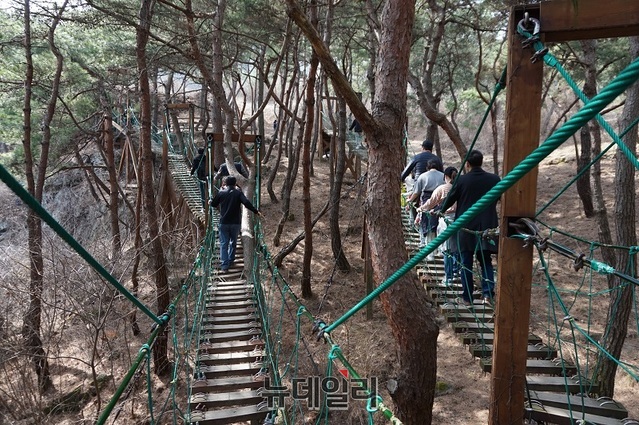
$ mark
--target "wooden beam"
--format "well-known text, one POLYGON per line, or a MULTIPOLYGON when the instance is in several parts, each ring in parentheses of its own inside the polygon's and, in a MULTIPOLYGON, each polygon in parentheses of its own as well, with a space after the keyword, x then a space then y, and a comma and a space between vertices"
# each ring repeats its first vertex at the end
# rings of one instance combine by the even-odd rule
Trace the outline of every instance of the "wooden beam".
MULTIPOLYGON (((497 295, 493 359, 491 381, 491 395, 489 423, 493 425, 522 423, 524 415, 524 392, 526 380, 526 369, 532 272, 532 246, 524 247, 521 239, 508 238, 509 223, 521 217, 534 217, 536 204, 537 169, 529 173, 503 195, 501 203, 500 241, 499 246, 497 295)), ((507 86, 505 140, 503 165, 505 174, 515 166, 539 145, 542 77, 543 73, 543 61, 531 62, 531 50, 523 50, 521 40, 516 31, 517 24, 524 17, 521 8, 512 8, 508 36, 509 48, 507 86)), ((529 9, 530 16, 537 18, 529 9)))
POLYGON ((175 104, 165 104, 166 108, 170 110, 175 109, 179 110, 188 109, 192 107, 192 104, 190 103, 179 103, 175 104))
POLYGON ((639 0, 554 0, 531 6, 521 7, 517 9, 531 11, 538 10, 542 33, 546 42, 553 42, 573 40, 618 37, 625 37, 639 35, 639 0))
MULTIPOLYGON (((224 142, 224 133, 215 133, 207 132, 206 135, 208 140, 210 137, 213 142, 224 142)), ((252 134, 244 134, 241 140, 245 143, 255 143, 256 139, 259 136, 252 134)), ((232 136, 232 142, 237 144, 240 140, 238 134, 234 133, 232 136)))

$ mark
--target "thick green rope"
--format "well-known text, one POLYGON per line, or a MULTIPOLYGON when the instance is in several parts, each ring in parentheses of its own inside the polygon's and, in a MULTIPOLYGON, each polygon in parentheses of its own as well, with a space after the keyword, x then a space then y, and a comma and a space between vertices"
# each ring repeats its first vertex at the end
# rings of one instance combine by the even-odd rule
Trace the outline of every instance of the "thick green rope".
MULTIPOLYGON (((626 364, 615 358, 607 351, 585 330, 580 327, 574 317, 570 313, 570 311, 563 302, 556 287, 555 286, 551 277, 548 271, 548 267, 543 254, 543 250, 538 249, 540 259, 548 284, 548 289, 558 301, 561 311, 564 316, 564 320, 569 322, 572 330, 576 330, 590 343, 612 360, 630 375, 634 380, 639 381, 639 375, 635 374, 632 370, 628 368, 626 364)), ((573 335, 573 341, 577 340, 573 335)), ((556 335, 559 335, 558 330, 556 335)))
POLYGON ((76 239, 72 237, 27 190, 0 164, 0 179, 47 224, 56 233, 74 250, 100 275, 126 297, 144 313, 159 325, 164 325, 166 320, 154 314, 150 309, 131 293, 94 258, 76 239))
MULTIPOLYGON (((577 84, 554 56, 548 51, 543 57, 544 62, 558 71, 566 81, 573 91, 585 105, 589 102, 588 98, 579 88, 577 84)), ((594 118, 611 137, 622 152, 635 167, 635 168, 639 169, 639 161, 616 133, 611 126, 601 115, 597 113, 594 118)), ((534 44, 535 50, 540 51, 544 49, 544 44, 537 40, 534 44)), ((518 25, 518 31, 523 37, 530 38, 531 34, 522 30, 518 25)))
POLYGON ((454 221, 449 227, 382 283, 372 292, 324 330, 330 332, 343 323, 400 279, 406 273, 421 262, 424 258, 450 237, 463 228, 474 217, 499 199, 502 194, 522 178, 545 158, 598 113, 609 103, 639 78, 639 60, 635 60, 625 69, 606 87, 543 143, 509 172, 502 180, 461 216, 454 221))
MULTIPOLYGON (((317 338, 321 337, 332 347, 338 347, 331 351, 333 356, 332 360, 339 360, 342 365, 349 371, 349 376, 359 380, 360 384, 364 381, 342 353, 337 343, 333 340, 329 334, 321 332, 325 325, 316 319, 310 311, 302 304, 279 271, 271 262, 271 256, 266 246, 260 242, 263 241, 263 234, 258 231, 256 239, 260 247, 256 252, 263 256, 264 262, 267 266, 271 268, 273 276, 272 283, 276 285, 276 289, 282 298, 289 297, 297 308, 296 321, 296 342, 295 347, 287 363, 284 376, 289 373, 289 368, 296 372, 299 364, 299 342, 301 338, 301 318, 306 316, 320 331, 317 338), (281 286, 276 284, 279 281, 283 282, 281 286)), ((390 408, 385 405, 381 400, 376 403, 377 411, 381 412, 384 417, 389 420, 391 424, 400 425, 402 423, 394 414, 390 408)), ((294 399, 292 408, 293 412, 291 423, 295 423, 295 418, 299 409, 299 401, 294 399)), ((369 389, 362 387, 361 391, 371 397, 375 396, 369 389)))
MULTIPOLYGON (((470 153, 473 149, 478 139, 489 114, 499 94, 506 86, 507 72, 507 68, 504 68, 500 77, 493 90, 491 97, 479 126, 478 127, 474 137, 462 161, 459 169, 452 183, 454 185, 462 174, 464 173, 464 166, 470 153)), ((443 204, 446 202, 450 194, 450 190, 442 203, 443 204)))
MULTIPOLYGON (((541 208, 535 213, 535 218, 539 215, 553 203, 570 187, 584 174, 589 170, 591 166, 601 159, 612 147, 620 144, 615 140, 601 152, 592 160, 585 166, 550 200, 541 208)), ((618 137, 619 140, 624 137, 626 133, 632 129, 639 121, 639 117, 633 121, 618 137)), ((624 147, 626 145, 622 143, 624 147)))

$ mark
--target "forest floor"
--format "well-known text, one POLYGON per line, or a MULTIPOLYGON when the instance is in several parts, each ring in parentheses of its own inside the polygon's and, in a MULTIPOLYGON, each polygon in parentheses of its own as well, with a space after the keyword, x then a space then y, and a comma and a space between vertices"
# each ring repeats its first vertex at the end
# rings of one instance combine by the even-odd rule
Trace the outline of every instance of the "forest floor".
MULTIPOLYGON (((329 323, 343 314, 366 295, 361 248, 363 219, 364 189, 347 170, 340 214, 344 250, 352 271, 345 273, 334 270, 328 221, 326 216, 318 222, 313 231, 312 284, 314 297, 302 301, 313 314, 329 323)), ((438 393, 435 400, 433 424, 474 424, 487 423, 490 394, 490 375, 482 372, 478 359, 474 359, 450 326, 443 324, 438 339, 438 393)), ((395 344, 379 302, 374 301, 372 320, 367 320, 363 311, 356 314, 337 330, 334 336, 342 348, 346 357, 361 375, 379 377, 379 388, 386 401, 390 400, 386 387, 387 382, 396 372, 395 344)), ((597 227, 593 218, 585 218, 574 185, 541 215, 543 221, 559 230, 576 235, 585 240, 598 240, 597 227)), ((540 164, 538 180, 538 205, 543 206, 575 175, 574 149, 571 145, 557 150, 540 164)), ((536 263, 531 313, 532 331, 549 343, 547 315, 549 297, 536 258, 536 263)), ((615 399, 625 405, 633 418, 639 418, 639 386, 624 372, 618 372, 615 399)), ((314 165, 314 177, 311 184, 312 217, 324 206, 328 191, 328 162, 316 159, 314 165)), ((551 259, 551 275, 556 285, 572 290, 584 282, 584 273, 570 272, 571 261, 558 256, 551 259)), ((302 187, 300 182, 293 191, 291 205, 294 216, 286 225, 282 238, 283 245, 303 230, 302 187)), ((301 279, 304 241, 288 256, 280 270, 297 293, 301 279)), ((272 246, 272 236, 281 217, 279 204, 271 202, 263 191, 262 206, 264 213, 263 224, 272 252, 279 250, 272 246)), ((583 322, 590 319, 593 332, 600 332, 606 317, 608 298, 599 296, 588 309, 577 310, 585 316, 578 319, 583 322)), ((639 344, 636 326, 631 323, 624 353, 625 362, 635 365, 639 364, 639 344)), ((611 189, 614 166, 614 153, 609 153, 602 164, 604 185, 611 189)), ((442 153, 445 166, 452 165, 459 168, 459 159, 452 150, 442 153)), ((325 359, 330 347, 310 344, 316 357, 325 359)), ((354 407, 347 423, 360 424, 362 419, 362 409, 354 407)), ((581 249, 587 254, 587 248, 567 239, 561 241, 574 249, 581 249)), ((409 151, 418 153, 420 141, 415 140, 409 151)), ((302 330, 310 341, 315 341, 309 327, 302 330)), ((592 279, 595 290, 597 285, 606 285, 605 280, 592 279)), ((484 163, 485 170, 492 171, 492 163, 484 163)), ((612 198, 607 208, 612 212, 612 198)), ((542 228, 547 236, 551 231, 542 228)), ((584 347, 580 346, 574 350, 578 352, 584 347)))

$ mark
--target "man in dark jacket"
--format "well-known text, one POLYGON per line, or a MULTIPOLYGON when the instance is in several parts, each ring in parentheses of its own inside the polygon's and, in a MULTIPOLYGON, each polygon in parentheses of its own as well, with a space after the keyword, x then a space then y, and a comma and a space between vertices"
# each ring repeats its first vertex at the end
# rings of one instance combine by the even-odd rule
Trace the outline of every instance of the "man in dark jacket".
MULTIPOLYGON (((223 162, 217 170, 217 171, 213 178, 215 180, 217 180, 230 175, 226 163, 227 162, 223 162)), ((247 178, 249 177, 249 173, 241 162, 235 162, 234 164, 236 171, 244 177, 247 178)))
MULTIPOLYGON (((497 252, 497 242, 492 239, 482 238, 480 232, 498 227, 496 201, 472 219, 457 235, 457 244, 463 267, 461 275, 463 291, 462 299, 465 305, 472 305, 473 279, 473 258, 476 257, 480 265, 482 278, 482 293, 484 303, 492 304, 494 297, 494 272, 491 255, 497 252)), ((456 219, 462 215, 500 181, 499 176, 482 170, 483 156, 479 150, 474 150, 469 153, 465 166, 467 173, 459 177, 452 188, 447 199, 441 206, 441 210, 445 211, 457 201, 455 217, 456 219)))
POLYGON ((427 139, 422 142, 422 152, 414 156, 411 161, 403 171, 400 178, 401 178, 402 183, 410 173, 414 170, 414 178, 416 181, 419 175, 428 171, 427 165, 428 161, 432 159, 437 161, 437 165, 436 169, 441 172, 443 172, 443 164, 440 158, 436 155, 432 153, 433 143, 427 139))
POLYGON ((197 175, 202 203, 202 211, 203 213, 206 206, 206 177, 206 156, 204 152, 204 148, 199 148, 198 153, 193 159, 190 174, 192 177, 196 172, 197 175))
POLYGON ((232 176, 227 176, 224 180, 223 186, 211 202, 212 207, 219 207, 220 213, 219 230, 220 246, 221 268, 223 272, 228 270, 231 264, 234 262, 238 235, 241 229, 241 204, 258 215, 262 215, 259 212, 236 185, 236 178, 232 176))

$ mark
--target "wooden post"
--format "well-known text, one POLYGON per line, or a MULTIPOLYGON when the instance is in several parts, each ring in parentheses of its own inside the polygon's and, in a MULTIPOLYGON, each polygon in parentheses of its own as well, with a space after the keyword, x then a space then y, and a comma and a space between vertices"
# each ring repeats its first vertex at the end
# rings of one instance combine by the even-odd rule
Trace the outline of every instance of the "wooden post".
MULTIPOLYGON (((524 247, 521 240, 509 238, 509 223, 522 217, 534 217, 536 204, 537 168, 529 173, 503 195, 501 205, 500 242, 499 246, 496 315, 491 383, 491 398, 489 420, 490 425, 519 424, 523 422, 530 301, 532 274, 532 246, 524 247)), ((512 8, 508 36, 509 50, 507 84, 505 142, 503 163, 504 173, 508 172, 539 145, 543 61, 531 62, 532 50, 523 50, 521 40, 516 31, 517 24, 523 17, 523 8, 512 8)), ((536 17, 530 10, 531 17, 536 17)))
MULTIPOLYGON (((508 172, 537 146, 539 141, 542 80, 542 60, 532 65, 530 61, 531 51, 522 50, 521 40, 516 32, 516 26, 526 11, 533 17, 539 19, 541 28, 540 34, 545 41, 566 41, 570 40, 632 36, 639 35, 639 1, 611 0, 603 2, 599 0, 553 0, 534 5, 514 7, 511 11, 508 36, 509 50, 507 88, 506 123, 504 157, 504 171, 508 172)), ((523 247, 521 240, 509 238, 510 223, 522 217, 533 217, 535 212, 537 171, 536 168, 505 193, 502 199, 502 211, 498 266, 499 270, 493 355, 489 423, 493 425, 522 423, 524 413, 524 393, 526 366, 526 347, 528 338, 532 271, 532 247, 523 247)))

